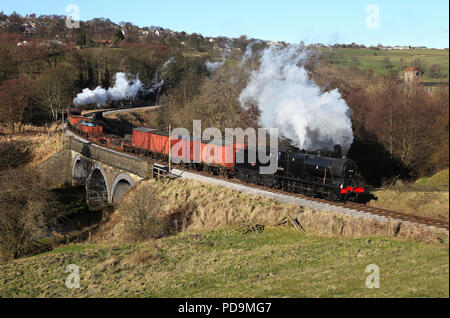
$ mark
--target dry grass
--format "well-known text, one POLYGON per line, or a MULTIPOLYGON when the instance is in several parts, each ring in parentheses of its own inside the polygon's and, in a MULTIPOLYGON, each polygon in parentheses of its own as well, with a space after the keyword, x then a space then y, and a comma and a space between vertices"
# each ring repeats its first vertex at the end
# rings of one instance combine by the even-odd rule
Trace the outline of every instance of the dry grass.
MULTIPOLYGON (((287 214, 298 220, 306 233, 334 236, 352 237, 379 236, 393 236, 430 242, 447 242, 449 237, 440 231, 412 224, 395 221, 385 221, 327 212, 305 209, 293 204, 283 204, 268 198, 252 195, 243 194, 236 191, 194 181, 181 179, 168 182, 161 182, 153 180, 145 181, 134 190, 143 193, 151 191, 156 192, 163 204, 160 210, 160 216, 166 216, 175 221, 173 225, 177 231, 190 230, 209 230, 237 224, 244 226, 259 224, 267 226, 274 226, 279 224, 287 214)), ((123 220, 123 209, 119 209, 111 216, 114 224, 108 226, 99 234, 99 242, 124 242, 126 235, 123 220)))
POLYGON ((375 191, 374 194, 377 198, 377 200, 373 200, 369 203, 372 206, 395 210, 433 218, 449 220, 449 192, 437 191, 401 191, 393 189, 391 190, 385 190, 375 191))
POLYGON ((445 169, 428 178, 422 178, 411 184, 407 184, 399 183, 394 187, 378 190, 373 193, 378 199, 370 201, 370 205, 383 208, 395 210, 438 219, 449 220, 449 170, 445 169))
POLYGON ((412 185, 412 189, 421 190, 447 191, 448 191, 449 187, 449 169, 448 169, 441 171, 432 176, 428 178, 422 178, 418 180, 412 185))
POLYGON ((46 160, 65 147, 66 139, 58 129, 60 128, 57 124, 53 124, 48 127, 37 127, 29 125, 23 127, 22 132, 11 135, 0 135, 0 152, 2 155, 0 159, 0 168, 6 169, 10 167, 15 168, 27 164, 36 165, 46 160))

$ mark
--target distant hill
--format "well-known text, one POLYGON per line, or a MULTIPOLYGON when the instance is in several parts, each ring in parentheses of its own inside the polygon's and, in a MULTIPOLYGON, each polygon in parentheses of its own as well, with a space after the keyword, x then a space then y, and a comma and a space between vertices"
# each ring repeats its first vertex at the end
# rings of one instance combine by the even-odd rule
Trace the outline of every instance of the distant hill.
POLYGON ((364 69, 372 69, 375 73, 382 74, 400 75, 401 71, 406 67, 411 66, 419 66, 423 68, 424 72, 422 79, 425 81, 448 81, 449 71, 449 50, 427 49, 418 49, 384 50, 369 48, 335 48, 331 51, 327 48, 322 48, 323 59, 330 65, 348 67, 356 67, 364 69))
MULTIPOLYGON (((80 29, 68 29, 65 24, 66 17, 59 15, 47 15, 37 16, 33 14, 22 16, 14 13, 8 16, 0 12, 0 32, 5 32, 21 34, 26 38, 38 38, 50 40, 59 40, 83 47, 117 46, 121 39, 131 43, 142 41, 161 44, 188 54, 208 53, 213 56, 220 57, 224 51, 230 51, 234 49, 242 55, 250 42, 258 41, 259 48, 272 45, 281 46, 287 45, 286 43, 253 39, 242 36, 238 38, 229 38, 225 36, 215 37, 208 37, 196 33, 190 34, 183 31, 176 31, 158 26, 139 27, 127 22, 115 23, 108 19, 102 18, 97 18, 87 21, 80 21, 80 29)), ((349 44, 336 44, 331 46, 319 43, 309 45, 309 48, 320 51, 319 62, 333 66, 356 67, 373 70, 376 74, 390 74, 396 76, 407 66, 421 66, 425 72, 423 81, 448 81, 449 71, 449 50, 428 49, 421 47, 415 48, 400 46, 387 46, 367 47, 353 43, 349 44)), ((230 60, 236 60, 236 56, 230 55, 230 60)))

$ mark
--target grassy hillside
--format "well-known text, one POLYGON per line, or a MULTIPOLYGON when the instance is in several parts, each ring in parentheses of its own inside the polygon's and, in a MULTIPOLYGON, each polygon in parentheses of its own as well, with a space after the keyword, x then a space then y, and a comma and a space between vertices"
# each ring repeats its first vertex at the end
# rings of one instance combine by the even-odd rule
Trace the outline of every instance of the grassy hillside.
POLYGON ((413 187, 417 189, 428 190, 439 190, 448 191, 449 187, 449 169, 447 169, 437 173, 433 176, 428 178, 422 178, 416 181, 413 187))
POLYGON ((200 231, 190 231, 162 239, 134 245, 70 245, 39 256, 31 257, 0 265, 0 296, 5 297, 212 297, 449 297, 449 246, 415 243, 386 238, 355 239, 312 236, 306 235, 292 229, 280 228, 268 228, 261 234, 253 233, 245 234, 237 227, 228 227, 210 232, 200 231), (368 264, 379 265, 381 278, 380 289, 368 289, 365 285, 366 276, 365 269, 368 264), (80 269, 80 289, 67 289, 64 283, 68 275, 65 271, 68 264, 77 264, 80 269))
POLYGON ((414 183, 409 185, 403 185, 389 189, 385 189, 373 192, 377 199, 370 202, 370 205, 390 209, 441 219, 449 220, 449 170, 447 169, 436 174, 429 178, 423 178, 418 180, 414 183))
MULTIPOLYGON (((336 55, 336 61, 335 65, 340 66, 345 66, 349 67, 353 65, 352 59, 356 57, 360 63, 360 67, 363 69, 372 69, 377 73, 387 74, 393 69, 397 71, 401 71, 402 61, 403 60, 404 66, 411 66, 413 59, 421 59, 428 67, 434 64, 439 64, 442 68, 442 73, 448 76, 444 79, 448 82, 449 66, 449 51, 441 50, 396 50, 386 51, 367 49, 337 48, 332 50, 336 55), (392 69, 384 68, 382 61, 387 57, 393 65, 392 69)), ((429 81, 434 80, 425 74, 422 80, 429 81)), ((328 54, 328 49, 323 52, 328 54)))
POLYGON ((0 264, 0 297, 449 297, 449 261, 448 238, 446 234, 423 230, 404 224, 396 238, 386 236, 387 232, 393 236, 393 229, 372 219, 364 219, 311 210, 198 182, 179 180, 164 182, 150 180, 143 183, 126 196, 125 200, 88 243, 61 246, 50 252, 0 264), (175 221, 175 231, 161 239, 131 244, 126 239, 126 226, 122 219, 130 212, 128 202, 135 202, 135 196, 150 195, 152 190, 161 200, 160 216, 167 215, 175 221), (381 289, 367 289, 365 268, 371 264, 379 265, 381 277, 381 289), (80 267, 80 289, 69 290, 64 284, 69 274, 64 271, 70 263, 80 267), (289 226, 276 226, 286 213, 299 220, 303 230, 297 230, 289 226), (254 224, 265 224, 262 234, 247 229, 254 224), (400 236, 435 242, 426 244, 418 241, 406 241, 400 236))

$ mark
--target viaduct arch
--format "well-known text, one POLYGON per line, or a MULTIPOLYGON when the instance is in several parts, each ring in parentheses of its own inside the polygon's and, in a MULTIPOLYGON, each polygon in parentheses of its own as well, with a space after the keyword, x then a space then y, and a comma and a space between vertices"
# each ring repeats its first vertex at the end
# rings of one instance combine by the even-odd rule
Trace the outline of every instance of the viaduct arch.
POLYGON ((84 185, 86 188, 86 196, 89 206, 96 207, 111 203, 118 203, 128 191, 145 179, 150 177, 153 166, 151 162, 146 161, 120 153, 99 147, 83 141, 70 138, 68 147, 71 153, 71 182, 73 186, 79 186, 84 185))

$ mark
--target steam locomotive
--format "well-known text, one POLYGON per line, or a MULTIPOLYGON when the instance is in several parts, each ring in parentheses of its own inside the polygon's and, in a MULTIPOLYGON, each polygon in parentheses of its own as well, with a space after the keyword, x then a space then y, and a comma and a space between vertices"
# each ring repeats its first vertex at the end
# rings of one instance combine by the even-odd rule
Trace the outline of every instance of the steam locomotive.
MULTIPOLYGON (((357 164, 352 160, 337 157, 340 152, 337 146, 335 152, 327 154, 329 156, 323 156, 320 151, 313 153, 309 153, 302 151, 295 147, 283 147, 278 149, 278 153, 276 155, 277 171, 272 174, 259 174, 261 166, 268 165, 268 163, 254 162, 249 162, 247 159, 243 164, 236 163, 236 175, 240 180, 272 188, 282 189, 288 192, 304 194, 308 196, 317 197, 321 197, 333 201, 357 201, 359 194, 364 193, 364 188, 357 186, 357 164)), ((244 158, 251 158, 248 153, 255 150, 245 149, 244 158)))
POLYGON ((319 197, 334 201, 356 201, 359 195, 364 192, 364 188, 357 186, 357 166, 355 162, 342 157, 339 146, 335 146, 335 151, 324 155, 320 152, 308 153, 293 147, 280 147, 277 153, 271 153, 269 148, 251 149, 248 145, 222 141, 200 139, 184 135, 170 135, 167 131, 145 128, 134 128, 131 136, 123 138, 113 135, 105 135, 101 125, 92 123, 75 109, 70 109, 68 113, 68 124, 71 130, 87 138, 91 141, 113 149, 147 157, 158 160, 171 160, 183 167, 238 179, 244 182, 282 190, 293 193, 298 193, 314 197, 319 197), (269 173, 261 173, 262 169, 268 168, 271 162, 276 162, 276 168, 269 173), (267 160, 262 162, 257 152, 266 154, 267 160))

